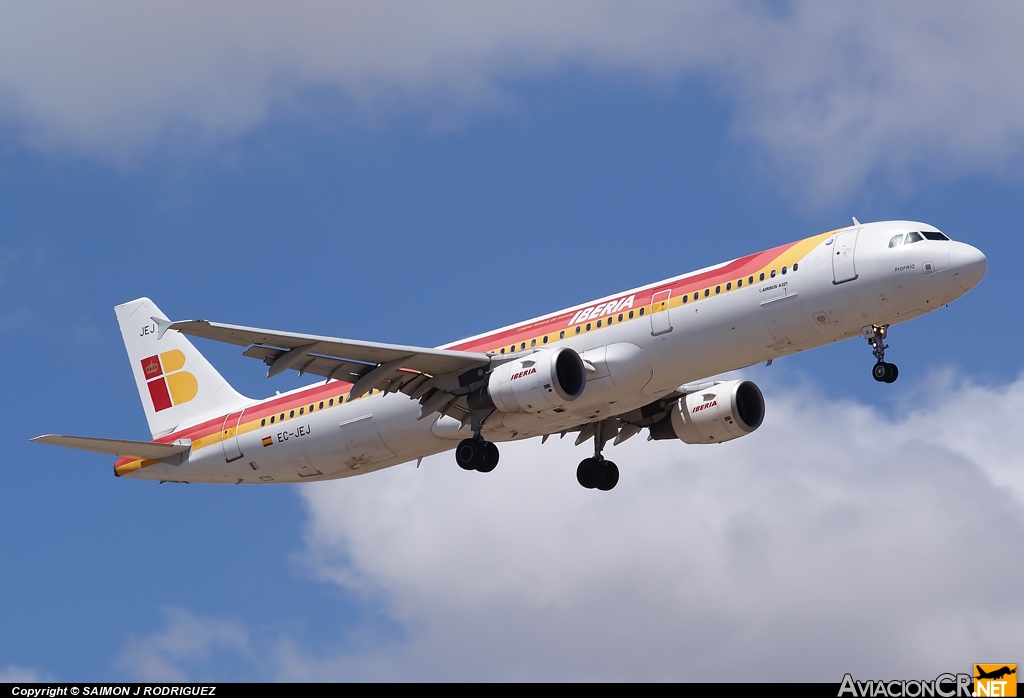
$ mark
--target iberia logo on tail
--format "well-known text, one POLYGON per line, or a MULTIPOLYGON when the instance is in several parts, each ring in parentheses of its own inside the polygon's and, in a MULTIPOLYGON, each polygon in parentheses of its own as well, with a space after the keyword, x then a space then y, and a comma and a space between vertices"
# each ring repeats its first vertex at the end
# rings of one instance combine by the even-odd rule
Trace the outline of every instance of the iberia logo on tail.
POLYGON ((176 349, 142 359, 141 364, 149 392, 156 412, 190 401, 195 397, 198 391, 198 382, 192 373, 180 370, 185 365, 185 355, 179 350, 176 349))

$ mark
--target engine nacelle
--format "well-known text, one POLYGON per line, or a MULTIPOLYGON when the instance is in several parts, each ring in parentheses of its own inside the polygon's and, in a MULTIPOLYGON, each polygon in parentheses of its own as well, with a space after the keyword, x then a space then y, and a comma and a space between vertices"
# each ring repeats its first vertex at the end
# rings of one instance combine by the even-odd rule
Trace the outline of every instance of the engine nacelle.
POLYGON ((491 372, 486 386, 470 394, 468 398, 470 409, 493 408, 505 413, 537 413, 564 406, 578 398, 584 391, 586 384, 586 369, 578 353, 567 347, 540 350, 525 357, 502 364, 491 372))
POLYGON ((680 398, 667 419, 662 419, 651 427, 652 439, 664 439, 677 438, 688 444, 721 443, 751 433, 761 425, 765 412, 765 405, 762 393, 756 385, 749 381, 727 381, 698 392, 691 393, 680 398))

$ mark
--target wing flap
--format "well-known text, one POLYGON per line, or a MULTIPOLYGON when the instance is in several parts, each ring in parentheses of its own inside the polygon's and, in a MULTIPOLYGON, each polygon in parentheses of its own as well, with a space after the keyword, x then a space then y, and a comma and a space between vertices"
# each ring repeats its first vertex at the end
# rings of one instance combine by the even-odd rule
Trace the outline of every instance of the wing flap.
MULTIPOLYGON (((301 370, 300 366, 313 364, 305 372, 323 375, 324 364, 314 357, 330 358, 337 361, 364 365, 370 370, 381 364, 398 361, 402 368, 433 375, 455 372, 489 364, 488 354, 407 346, 283 332, 217 323, 201 320, 172 322, 167 328, 185 334, 242 346, 254 345, 276 351, 274 361, 282 360, 291 350, 298 350, 296 361, 285 367, 301 370), (303 347, 311 347, 304 356, 299 356, 303 347)), ((251 346, 246 355, 254 356, 251 346)), ((365 367, 357 373, 362 376, 366 371, 365 367)), ((261 356, 265 362, 269 354, 261 356)))
POLYGON ((183 444, 172 444, 73 436, 50 434, 34 437, 31 441, 124 457, 129 457, 158 460, 168 458, 187 451, 191 448, 191 443, 183 444))

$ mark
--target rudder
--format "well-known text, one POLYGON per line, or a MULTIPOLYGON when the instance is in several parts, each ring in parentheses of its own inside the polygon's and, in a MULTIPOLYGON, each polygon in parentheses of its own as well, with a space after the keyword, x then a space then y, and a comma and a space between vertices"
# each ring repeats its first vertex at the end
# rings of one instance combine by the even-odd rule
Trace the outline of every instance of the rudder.
POLYGON ((184 335, 175 331, 166 331, 161 338, 157 319, 168 323, 167 318, 149 298, 141 298, 115 307, 115 311, 149 426, 154 439, 212 417, 241 409, 253 401, 236 392, 184 335))

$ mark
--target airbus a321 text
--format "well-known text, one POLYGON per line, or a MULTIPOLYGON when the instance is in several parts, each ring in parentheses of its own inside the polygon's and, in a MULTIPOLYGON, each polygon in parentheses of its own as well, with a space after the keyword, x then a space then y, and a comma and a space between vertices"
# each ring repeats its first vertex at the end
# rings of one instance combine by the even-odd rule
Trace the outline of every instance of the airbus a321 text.
POLYGON ((578 445, 591 439, 594 453, 579 464, 576 477, 584 487, 610 491, 619 479, 619 467, 602 455, 609 442, 617 444, 646 429, 651 439, 678 439, 688 444, 716 444, 746 435, 760 427, 766 410, 762 394, 753 382, 708 380, 712 376, 848 338, 865 337, 874 356, 873 379, 891 384, 898 368, 885 360, 887 328, 944 306, 972 289, 987 272, 987 259, 976 247, 953 241, 930 225, 902 220, 861 224, 852 225, 439 347, 423 348, 281 332, 195 320, 171 322, 148 298, 133 300, 115 310, 153 438, 145 442, 45 434, 33 440, 120 456, 113 469, 117 476, 162 481, 224 483, 281 483, 333 479, 375 471, 454 448, 457 464, 468 471, 492 472, 500 459, 496 442, 571 434, 578 445), (289 370, 320 377, 316 384, 259 401, 235 391, 188 340, 187 335, 246 347, 243 353, 268 365, 267 377, 289 370))

